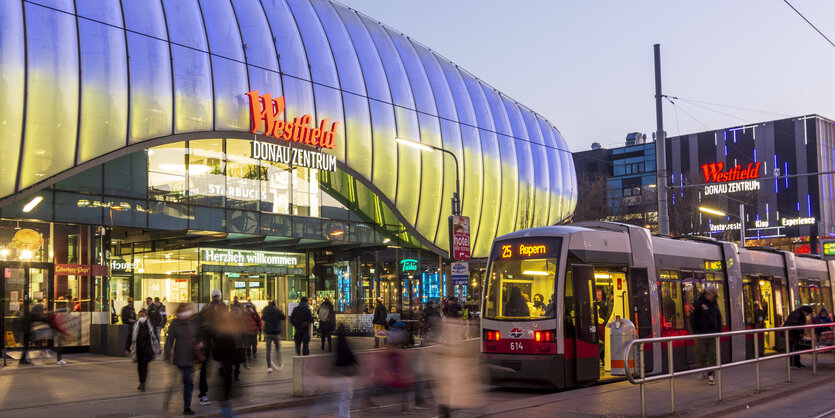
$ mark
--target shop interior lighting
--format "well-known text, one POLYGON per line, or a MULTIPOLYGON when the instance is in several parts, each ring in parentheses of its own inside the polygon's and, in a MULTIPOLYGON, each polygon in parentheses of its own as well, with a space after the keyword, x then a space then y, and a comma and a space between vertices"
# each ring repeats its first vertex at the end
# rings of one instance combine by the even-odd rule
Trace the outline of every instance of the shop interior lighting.
POLYGON ((200 164, 189 164, 188 169, 186 170, 185 164, 169 163, 163 163, 158 165, 162 171, 167 172, 180 174, 184 174, 188 171, 189 174, 196 174, 194 175, 206 174, 212 171, 212 167, 206 165, 200 164))
POLYGON ((11 251, 7 248, 2 248, 4 249, 0 250, 0 255, 2 255, 4 257, 8 256, 10 252, 11 251))
POLYGON ((718 210, 708 208, 704 207, 699 207, 699 211, 709 214, 720 216, 727 216, 727 214, 718 210))
POLYGON ((385 243, 383 244, 391 242, 391 239, 390 238, 386 238, 381 242, 385 243))
POLYGON ((17 221, 16 225, 14 229, 16 230, 20 230, 21 229, 20 225, 20 221, 17 221))
POLYGON ((31 251, 29 250, 23 250, 22 252, 21 250, 20 258, 23 259, 31 259, 33 255, 31 251))
POLYGON ((330 235, 335 236, 340 236, 344 234, 344 231, 340 230, 338 230, 331 232, 330 235))
POLYGON ((25 214, 30 212, 36 207, 40 204, 44 197, 40 196, 36 196, 24 206, 22 210, 25 214))
POLYGON ((544 271, 532 270, 527 270, 522 272, 523 275, 543 276, 545 276, 549 275, 549 273, 544 271))
POLYGON ((611 275, 610 274, 602 273, 595 273, 594 277, 598 279, 610 279, 611 277, 611 275))
POLYGON ((422 150, 423 151, 427 151, 431 152, 435 150, 435 148, 421 143, 406 139, 402 138, 394 138, 397 143, 405 145, 422 150))

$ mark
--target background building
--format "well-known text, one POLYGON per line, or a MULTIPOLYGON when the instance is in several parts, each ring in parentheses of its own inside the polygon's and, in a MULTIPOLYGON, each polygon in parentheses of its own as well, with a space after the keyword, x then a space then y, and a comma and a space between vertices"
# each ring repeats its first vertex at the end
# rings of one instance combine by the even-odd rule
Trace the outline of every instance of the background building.
POLYGON ((416 41, 345 6, 323 0, 147 1, 119 2, 34 0, 25 2, 0 2, 0 195, 0 269, 7 273, 3 292, 6 323, 27 310, 33 301, 76 311, 83 324, 108 323, 130 297, 158 296, 170 303, 207 301, 210 289, 221 288, 225 296, 251 299, 258 307, 275 298, 288 310, 303 296, 334 299, 342 321, 363 330, 373 298, 382 296, 394 314, 410 315, 425 302, 453 292, 465 298, 478 293, 484 262, 494 237, 523 228, 558 223, 571 215, 577 198, 573 164, 561 134, 551 123, 416 41), (470 282, 453 287, 448 277, 448 218, 457 177, 461 183, 462 214, 469 217, 472 257, 470 282), (399 138, 449 151, 459 162, 442 152, 422 151, 395 141, 399 138))
MULTIPOLYGON (((807 115, 667 138, 667 161, 671 187, 669 195, 671 230, 674 235, 701 235, 739 241, 739 204, 745 205, 746 244, 750 246, 767 246, 803 253, 818 253, 819 238, 835 235, 835 218, 833 172, 835 165, 835 127, 833 121, 817 115, 807 115), (724 217, 700 212, 699 206, 727 213, 724 217)), ((654 188, 656 180, 654 143, 628 145, 607 150, 612 172, 606 183, 609 202, 607 215, 629 223, 656 225, 654 188), (642 219, 632 219, 622 213, 640 213, 642 209, 649 212, 649 223, 642 219), (640 202, 650 202, 651 209, 640 208, 640 202)))

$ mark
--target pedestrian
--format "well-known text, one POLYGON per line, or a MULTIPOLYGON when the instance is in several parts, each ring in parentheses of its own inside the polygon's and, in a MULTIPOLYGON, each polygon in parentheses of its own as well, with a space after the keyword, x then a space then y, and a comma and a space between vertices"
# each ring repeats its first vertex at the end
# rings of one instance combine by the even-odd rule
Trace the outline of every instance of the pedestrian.
MULTIPOLYGON (((246 309, 244 315, 246 326, 246 336, 247 338, 245 347, 247 358, 247 363, 256 358, 257 344, 258 343, 257 336, 262 326, 261 318, 252 304, 249 301, 246 305, 246 309)), ((249 367, 247 364, 247 370, 249 367)))
POLYGON ((380 338, 383 338, 385 343, 387 335, 387 310, 381 297, 378 297, 372 320, 372 323, 374 328, 375 348, 379 348, 380 344, 380 338))
POLYGON ((432 342, 437 340, 435 333, 440 330, 440 320, 441 322, 440 312, 431 299, 427 303, 422 313, 421 318, 423 325, 423 329, 426 335, 425 342, 432 342))
POLYGON ((162 320, 159 309, 159 305, 155 303, 151 297, 148 297, 146 301, 147 303, 147 317, 153 329, 158 340, 161 339, 161 326, 162 320))
POLYGON ((310 326, 313 321, 312 314, 308 306, 308 299, 304 296, 300 298, 300 303, 293 310, 290 317, 290 321, 294 327, 295 334, 294 337, 296 355, 302 356, 300 355, 309 356, 310 326))
POLYGON ((139 379, 138 391, 144 392, 148 369, 149 362, 157 358, 161 355, 160 345, 153 329, 146 310, 142 308, 138 315, 138 321, 134 325, 126 340, 125 351, 126 356, 130 356, 133 362, 137 363, 139 379))
POLYGON ((340 389, 338 404, 339 418, 345 418, 350 417, 351 406, 351 402, 353 398, 353 378, 356 374, 357 369, 359 365, 348 343, 346 330, 344 325, 340 325, 336 331, 336 349, 334 373, 337 385, 340 389))
POLYGON ((135 309, 133 305, 134 301, 133 297, 129 297, 127 303, 121 310, 121 319, 123 324, 134 326, 133 325, 136 321, 136 313, 135 309))
POLYGON ((450 302, 448 306, 448 317, 453 318, 462 318, 462 312, 463 308, 459 301, 458 297, 453 297, 450 302))
MULTIPOLYGON (((812 320, 812 324, 823 324, 832 323, 831 317, 829 316, 828 312, 825 307, 821 307, 819 312, 812 320)), ((820 338, 824 332, 833 330, 832 328, 826 327, 815 328, 815 332, 820 342, 820 338)))
POLYGON ((204 306, 198 317, 198 331, 202 344, 203 356, 207 359, 201 365, 199 377, 199 389, 198 398, 201 405, 208 405, 211 403, 208 397, 208 374, 210 367, 210 361, 214 340, 212 325, 219 317, 228 311, 227 306, 221 301, 222 293, 218 288, 211 291, 211 298, 210 303, 204 306))
MULTIPOLYGON (((813 310, 809 305, 804 305, 790 313, 783 325, 787 327, 805 325, 807 321, 807 316, 813 314, 813 310)), ((789 347, 791 347, 791 351, 796 351, 801 349, 800 344, 804 334, 804 329, 793 329, 789 331, 789 347)), ((805 365, 801 364, 800 355, 792 355, 790 363, 792 368, 797 369, 805 367, 805 365)))
POLYGON ((66 320, 68 309, 67 304, 65 301, 64 303, 56 304, 56 309, 49 317, 50 326, 56 331, 52 344, 53 350, 56 354, 57 365, 66 365, 67 363, 63 358, 65 341, 71 339, 72 337, 66 329, 66 320))
POLYGON ((325 342, 327 339, 328 345, 328 352, 332 352, 332 341, 331 334, 335 329, 336 325, 334 308, 328 297, 326 297, 318 309, 319 327, 319 331, 322 342, 322 351, 325 351, 325 342))
POLYGON ((284 313, 276 305, 275 300, 271 300, 262 312, 262 318, 264 326, 264 332, 266 344, 266 352, 267 372, 272 373, 273 364, 271 361, 271 345, 275 346, 277 368, 280 370, 284 367, 281 359, 280 346, 282 324, 286 317, 284 313))
POLYGON ((239 334, 246 332, 241 328, 242 324, 237 313, 227 311, 217 315, 212 325, 212 333, 214 336, 214 343, 213 350, 214 360, 220 364, 220 377, 222 381, 223 390, 223 394, 218 397, 221 399, 221 417, 229 417, 233 416, 230 402, 233 397, 233 369, 237 366, 239 370, 239 364, 243 361, 242 351, 238 347, 239 334))
MULTIPOLYGON (((713 285, 708 285, 706 289, 699 297, 694 307, 694 311, 691 317, 691 324, 694 334, 702 334, 717 333, 722 331, 722 318, 716 298, 717 294, 717 288, 713 285)), ((715 338, 700 338, 695 340, 696 367, 707 367, 716 365, 716 353, 715 338)), ((708 384, 715 385, 714 372, 711 371, 707 373, 708 384)))
POLYGON ((178 368, 182 378, 183 388, 184 415, 194 415, 195 413, 191 408, 193 385, 193 367, 201 355, 202 344, 199 340, 197 330, 192 320, 193 311, 190 305, 184 303, 179 305, 176 318, 169 327, 168 337, 165 343, 165 358, 178 368))
POLYGON ((37 321, 37 314, 28 308, 30 303, 27 297, 24 300, 24 313, 17 321, 17 327, 22 335, 23 343, 23 350, 19 361, 19 365, 31 365, 32 363, 28 356, 28 352, 31 344, 32 336, 32 329, 37 321))

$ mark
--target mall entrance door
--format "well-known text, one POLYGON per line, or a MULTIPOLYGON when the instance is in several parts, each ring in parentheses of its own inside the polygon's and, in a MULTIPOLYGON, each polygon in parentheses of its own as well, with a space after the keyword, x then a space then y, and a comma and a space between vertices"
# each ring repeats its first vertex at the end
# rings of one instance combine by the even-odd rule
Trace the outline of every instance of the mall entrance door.
POLYGON ((13 326, 17 320, 27 314, 35 304, 43 303, 45 308, 49 309, 50 303, 53 299, 53 290, 50 279, 54 277, 54 265, 50 263, 28 262, 0 262, 0 271, 3 275, 3 280, 0 280, 0 295, 2 295, 2 306, 0 310, 3 319, 0 323, 0 333, 7 348, 14 349, 22 347, 22 336, 13 326))

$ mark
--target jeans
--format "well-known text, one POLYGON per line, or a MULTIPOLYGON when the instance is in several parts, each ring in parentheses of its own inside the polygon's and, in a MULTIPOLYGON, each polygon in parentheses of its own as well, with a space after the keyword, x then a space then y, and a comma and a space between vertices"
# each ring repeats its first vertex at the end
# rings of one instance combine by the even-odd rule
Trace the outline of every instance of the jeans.
POLYGON ((148 371, 148 365, 151 359, 138 359, 137 361, 139 380, 140 384, 144 384, 146 380, 148 371))
POLYGON ((322 351, 326 350, 325 349, 325 342, 327 339, 328 345, 328 351, 332 351, 332 340, 331 331, 326 329, 327 330, 320 330, 321 337, 322 343, 322 351))
POLYGON ((182 376, 183 388, 183 395, 184 409, 190 409, 192 397, 193 385, 193 366, 186 366, 182 367, 178 366, 182 376))
POLYGON ((31 334, 29 333, 24 333, 23 336, 23 350, 20 359, 19 363, 22 364, 26 363, 28 361, 27 354, 28 356, 29 347, 31 343, 31 334))
POLYGON ((276 359, 276 364, 281 365, 280 340, 279 335, 275 334, 264 334, 266 343, 266 355, 267 367, 270 368, 272 367, 271 358, 271 345, 275 345, 276 359))
POLYGON ((161 341, 161 338, 162 326, 155 326, 155 330, 156 336, 158 341, 161 341))
POLYGON ((199 391, 198 398, 203 398, 201 397, 207 396, 208 388, 208 374, 210 367, 210 361, 207 357, 206 361, 201 364, 200 372, 199 377, 199 391))
POLYGON ((255 358, 257 349, 257 334, 251 334, 247 336, 247 341, 246 350, 247 360, 250 360, 251 358, 255 358))
MULTIPOLYGON (((716 364, 716 346, 714 338, 702 338, 696 340, 695 350, 696 360, 696 368, 715 366, 716 364)), ((712 375, 715 373, 711 370, 707 375, 712 375)))
POLYGON ((337 402, 338 402, 338 414, 339 418, 343 418, 350 417, 351 405, 354 395, 352 386, 353 380, 349 377, 337 377, 337 386, 341 388, 337 402))
POLYGON ((307 330, 301 331, 300 332, 297 328, 294 338, 296 355, 302 355, 306 356, 310 354, 309 348, 310 336, 307 330))

